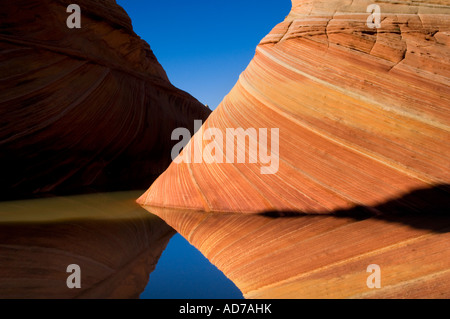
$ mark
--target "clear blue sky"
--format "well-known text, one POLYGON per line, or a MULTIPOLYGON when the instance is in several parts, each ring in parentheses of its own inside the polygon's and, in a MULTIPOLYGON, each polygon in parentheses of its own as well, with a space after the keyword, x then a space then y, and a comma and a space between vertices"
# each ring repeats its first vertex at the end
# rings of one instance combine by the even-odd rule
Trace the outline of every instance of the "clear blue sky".
POLYGON ((166 71, 171 82, 180 89, 188 92, 204 104, 208 104, 214 110, 237 81, 239 76, 245 69, 254 55, 256 46, 265 35, 277 24, 283 21, 291 9, 291 0, 230 0, 226 1, 214 0, 173 0, 169 1, 153 0, 117 0, 118 4, 124 8, 132 19, 134 31, 149 44, 161 64, 166 71))

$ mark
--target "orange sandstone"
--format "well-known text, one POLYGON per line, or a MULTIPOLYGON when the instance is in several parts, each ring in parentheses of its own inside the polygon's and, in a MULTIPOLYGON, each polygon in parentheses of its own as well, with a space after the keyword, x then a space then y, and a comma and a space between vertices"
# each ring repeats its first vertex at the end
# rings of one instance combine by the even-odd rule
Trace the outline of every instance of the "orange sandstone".
MULTIPOLYGON (((256 55, 235 86, 202 127, 203 132, 210 128, 219 128, 225 136, 225 128, 279 128, 279 172, 263 176, 260 172, 263 163, 194 163, 172 164, 139 200, 142 205, 170 208, 180 208, 219 212, 257 213, 269 211, 292 210, 307 213, 328 213, 340 209, 348 209, 356 205, 374 206, 386 200, 395 198, 414 190, 435 187, 444 188, 450 181, 450 80, 450 52, 449 48, 450 8, 448 1, 398 2, 381 2, 381 29, 368 28, 366 8, 372 1, 293 1, 292 12, 261 41, 256 50, 256 55)), ((186 148, 192 150, 203 148, 211 142, 203 140, 199 131, 186 148)), ((227 153, 219 145, 217 152, 227 153)))
MULTIPOLYGON (((381 9, 381 29, 370 29, 367 24, 367 6, 374 1, 346 1, 294 0, 291 13, 263 39, 256 49, 256 55, 235 86, 201 128, 220 128, 225 135, 226 128, 279 128, 279 172, 271 175, 259 174, 263 163, 194 163, 172 164, 137 201, 149 211, 161 217, 194 245, 235 283, 248 298, 450 298, 450 219, 449 215, 450 153, 450 3, 446 1, 377 1, 381 9), (369 289, 367 267, 372 264, 380 265, 382 274, 382 289, 369 289)), ((179 158, 209 145, 200 131, 192 139, 179 158)), ((240 145, 251 156, 249 145, 240 145)))

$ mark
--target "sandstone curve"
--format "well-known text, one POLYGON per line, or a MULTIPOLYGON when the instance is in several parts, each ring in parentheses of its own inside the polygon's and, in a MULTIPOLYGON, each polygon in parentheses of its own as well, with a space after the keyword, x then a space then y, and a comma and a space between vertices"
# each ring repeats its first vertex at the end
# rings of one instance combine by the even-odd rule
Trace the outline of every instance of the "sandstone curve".
POLYGON ((162 218, 185 237, 240 288, 246 298, 449 298, 450 267, 449 245, 450 125, 450 1, 389 1, 293 0, 292 12, 257 47, 255 56, 234 87, 179 156, 180 164, 173 163, 137 201, 147 209, 162 218), (214 136, 215 154, 204 132, 217 127, 225 137, 227 128, 279 128, 279 142, 268 146, 279 153, 279 170, 274 174, 260 174, 266 163, 249 143, 257 135, 238 145, 228 159, 236 159, 244 149, 246 157, 245 163, 218 163, 229 147, 214 136), (380 265, 382 274, 382 289, 369 289, 367 267, 372 264, 380 265), (367 26, 367 6, 375 3, 381 7, 381 28, 373 29, 367 26), (196 162, 195 154, 207 149, 206 161, 196 162))
MULTIPOLYGON (((190 163, 172 164, 137 202, 146 207, 178 208, 211 212, 260 213, 270 211, 295 211, 311 214, 325 214, 358 206, 374 207, 387 200, 395 199, 416 189, 437 188, 447 192, 450 179, 450 79, 450 3, 446 1, 318 1, 294 0, 291 13, 265 37, 257 47, 255 56, 234 87, 178 157, 190 159, 190 163), (262 175, 261 170, 265 165, 258 153, 249 147, 250 142, 235 147, 233 156, 227 158, 225 145, 219 139, 201 139, 209 128, 219 128, 225 137, 226 129, 279 128, 279 168, 276 174, 262 175), (381 28, 372 30, 367 24, 367 6, 374 3, 381 7, 381 28), (206 148, 214 140, 215 151, 205 157, 213 163, 195 163, 194 153, 206 148), (237 163, 238 150, 245 148, 246 163, 237 163), (213 158, 218 153, 224 164, 213 158)), ((249 139, 262 138, 256 135, 249 139)))

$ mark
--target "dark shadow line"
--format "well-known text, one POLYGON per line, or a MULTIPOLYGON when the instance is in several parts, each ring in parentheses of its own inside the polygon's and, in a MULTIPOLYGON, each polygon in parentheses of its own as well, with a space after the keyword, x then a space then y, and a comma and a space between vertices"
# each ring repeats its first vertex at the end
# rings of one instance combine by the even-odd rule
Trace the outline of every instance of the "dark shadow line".
POLYGON ((426 229, 438 233, 445 233, 450 232, 450 184, 441 184, 430 188, 414 190, 397 198, 388 200, 375 206, 363 206, 359 205, 349 209, 338 210, 331 212, 308 212, 291 210, 275 211, 269 211, 261 213, 260 216, 271 218, 296 218, 305 217, 332 216, 338 218, 350 218, 356 221, 363 221, 371 218, 384 221, 404 224, 419 229, 426 229))

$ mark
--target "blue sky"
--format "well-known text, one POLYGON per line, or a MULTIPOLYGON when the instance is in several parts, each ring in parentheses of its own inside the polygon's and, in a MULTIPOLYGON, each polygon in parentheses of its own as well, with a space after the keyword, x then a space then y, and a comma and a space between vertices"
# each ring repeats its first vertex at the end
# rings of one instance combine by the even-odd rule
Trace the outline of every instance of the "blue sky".
POLYGON ((289 13, 291 6, 291 0, 231 0, 227 1, 211 0, 173 0, 169 1, 141 0, 117 0, 118 4, 124 8, 132 19, 134 31, 149 44, 174 85, 196 97, 199 101, 215 109, 237 81, 239 76, 254 56, 256 46, 264 36, 289 13))

